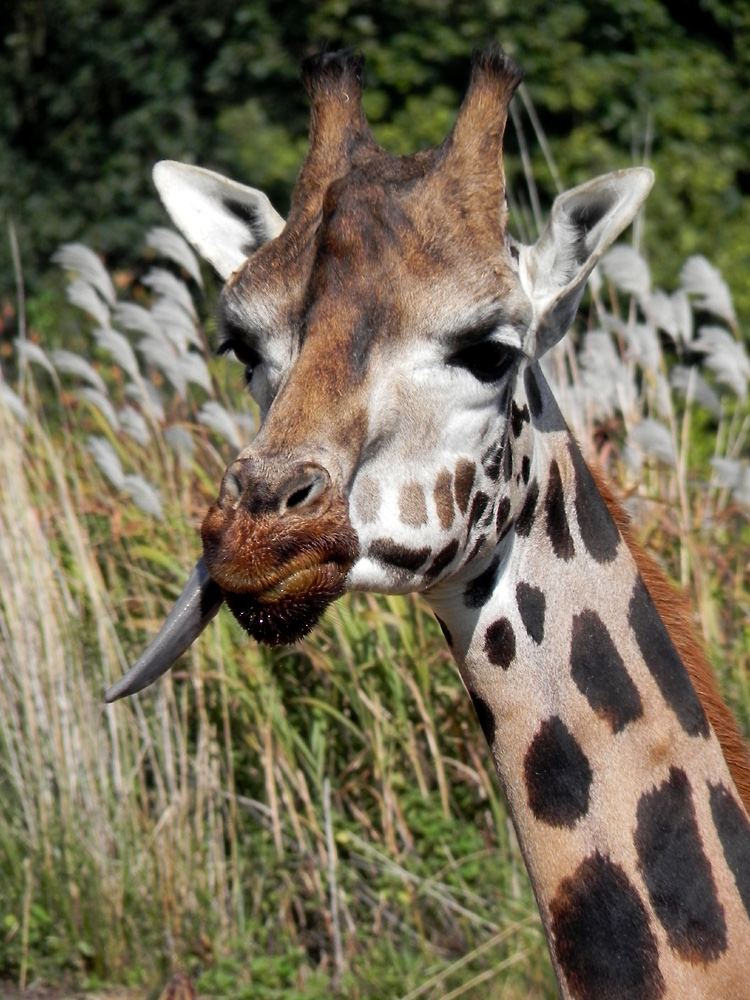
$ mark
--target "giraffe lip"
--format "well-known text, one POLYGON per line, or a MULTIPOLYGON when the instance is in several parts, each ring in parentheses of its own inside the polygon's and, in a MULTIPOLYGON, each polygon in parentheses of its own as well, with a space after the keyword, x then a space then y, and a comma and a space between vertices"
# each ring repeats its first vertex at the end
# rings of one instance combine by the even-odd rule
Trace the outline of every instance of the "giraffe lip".
POLYGON ((345 592, 347 575, 359 552, 359 540, 349 521, 347 500, 338 494, 322 513, 307 517, 297 513, 282 517, 254 517, 241 510, 229 518, 216 503, 208 512, 201 528, 205 563, 223 598, 241 626, 258 641, 269 644, 293 643, 310 630, 328 605, 345 592))
POLYGON ((335 560, 327 560, 310 566, 305 566, 295 570, 259 595, 259 599, 265 604, 273 604, 299 596, 303 596, 309 589, 317 584, 327 567, 337 570, 344 578, 349 567, 343 567, 335 560))
POLYGON ((222 595, 228 607, 242 628, 259 642, 270 645, 291 644, 299 640, 311 630, 330 603, 346 591, 346 575, 353 560, 349 559, 344 564, 333 560, 320 561, 313 565, 300 567, 260 593, 230 591, 222 588, 222 595))
POLYGON ((356 557, 356 548, 350 544, 332 544, 320 545, 299 554, 279 567, 263 572, 255 564, 244 565, 238 561, 213 565, 211 560, 206 560, 211 575, 223 592, 237 597, 246 596, 265 604, 270 604, 304 595, 307 586, 314 586, 321 572, 332 574, 337 573, 344 579, 356 557))

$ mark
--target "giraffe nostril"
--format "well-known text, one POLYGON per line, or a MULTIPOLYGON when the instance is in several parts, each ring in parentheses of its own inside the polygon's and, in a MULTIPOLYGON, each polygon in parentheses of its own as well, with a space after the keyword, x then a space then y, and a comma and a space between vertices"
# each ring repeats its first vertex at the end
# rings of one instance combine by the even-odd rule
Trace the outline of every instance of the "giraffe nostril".
POLYGON ((288 491, 285 496, 281 496, 280 511, 293 510, 308 507, 323 493, 331 481, 324 469, 313 469, 305 471, 302 475, 296 476, 293 481, 288 483, 288 491))
POLYGON ((239 499, 241 492, 241 483, 237 474, 233 470, 228 470, 224 477, 222 488, 223 500, 233 503, 239 499))
POLYGON ((292 508, 302 505, 308 499, 313 488, 313 484, 309 484, 300 489, 299 489, 289 496, 286 502, 286 508, 292 508))
POLYGON ((330 475, 324 468, 313 463, 298 463, 292 466, 283 465, 278 469, 270 462, 252 457, 236 460, 225 472, 218 502, 227 512, 241 505, 253 516, 280 516, 287 511, 314 514, 320 507, 314 502, 325 493, 331 485, 330 475))

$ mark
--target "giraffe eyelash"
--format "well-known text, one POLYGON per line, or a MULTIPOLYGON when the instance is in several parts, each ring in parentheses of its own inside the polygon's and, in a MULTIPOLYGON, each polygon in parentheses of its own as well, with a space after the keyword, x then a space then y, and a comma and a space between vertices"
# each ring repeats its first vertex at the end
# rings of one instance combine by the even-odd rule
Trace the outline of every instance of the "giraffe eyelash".
POLYGON ((489 384, 498 381, 507 375, 519 357, 518 353, 506 345, 490 340, 484 340, 467 346, 454 353, 449 360, 449 364, 463 368, 470 372, 477 380, 485 384, 489 384))
POLYGON ((231 352, 239 362, 245 366, 245 374, 246 382, 249 382, 253 372, 260 364, 262 360, 260 354, 243 339, 236 337, 227 337, 220 345, 217 350, 217 355, 224 355, 231 352))

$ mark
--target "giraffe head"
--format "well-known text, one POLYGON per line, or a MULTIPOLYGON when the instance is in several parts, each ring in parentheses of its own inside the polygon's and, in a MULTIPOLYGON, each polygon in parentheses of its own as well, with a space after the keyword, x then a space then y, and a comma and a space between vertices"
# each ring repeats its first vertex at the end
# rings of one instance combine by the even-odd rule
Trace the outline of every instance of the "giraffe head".
POLYGON ((523 74, 498 47, 474 57, 470 83, 452 132, 439 147, 402 158, 391 157, 375 142, 361 107, 361 58, 333 52, 307 61, 301 74, 312 104, 310 145, 285 222, 263 194, 203 169, 171 162, 158 163, 153 178, 169 214, 188 239, 226 281, 219 303, 220 349, 244 362, 247 384, 261 411, 259 435, 229 467, 202 527, 205 566, 237 619, 254 637, 267 642, 293 641, 311 627, 327 604, 349 588, 401 593, 433 587, 493 546, 513 514, 523 471, 509 469, 508 433, 524 436, 523 372, 567 332, 594 264, 634 216, 650 189, 653 174, 645 169, 624 170, 592 181, 557 198, 541 238, 531 246, 521 245, 508 234, 502 147, 508 107, 523 74))

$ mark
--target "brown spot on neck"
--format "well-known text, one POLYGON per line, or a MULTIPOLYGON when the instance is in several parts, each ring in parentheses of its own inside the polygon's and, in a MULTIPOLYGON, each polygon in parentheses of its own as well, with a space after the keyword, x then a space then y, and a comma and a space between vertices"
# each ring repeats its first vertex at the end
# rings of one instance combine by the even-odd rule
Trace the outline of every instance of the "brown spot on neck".
POLYGON ((476 467, 474 463, 466 459, 460 459, 457 464, 455 472, 455 492, 456 502, 462 514, 466 513, 470 496, 476 473, 476 467))
POLYGON ((684 594, 668 582, 661 570, 636 539, 629 517, 600 472, 595 467, 589 466, 596 484, 620 532, 634 559, 641 576, 673 643, 683 662, 719 742, 734 782, 746 808, 750 811, 750 755, 732 714, 723 700, 703 646, 695 631, 690 603, 684 594))

